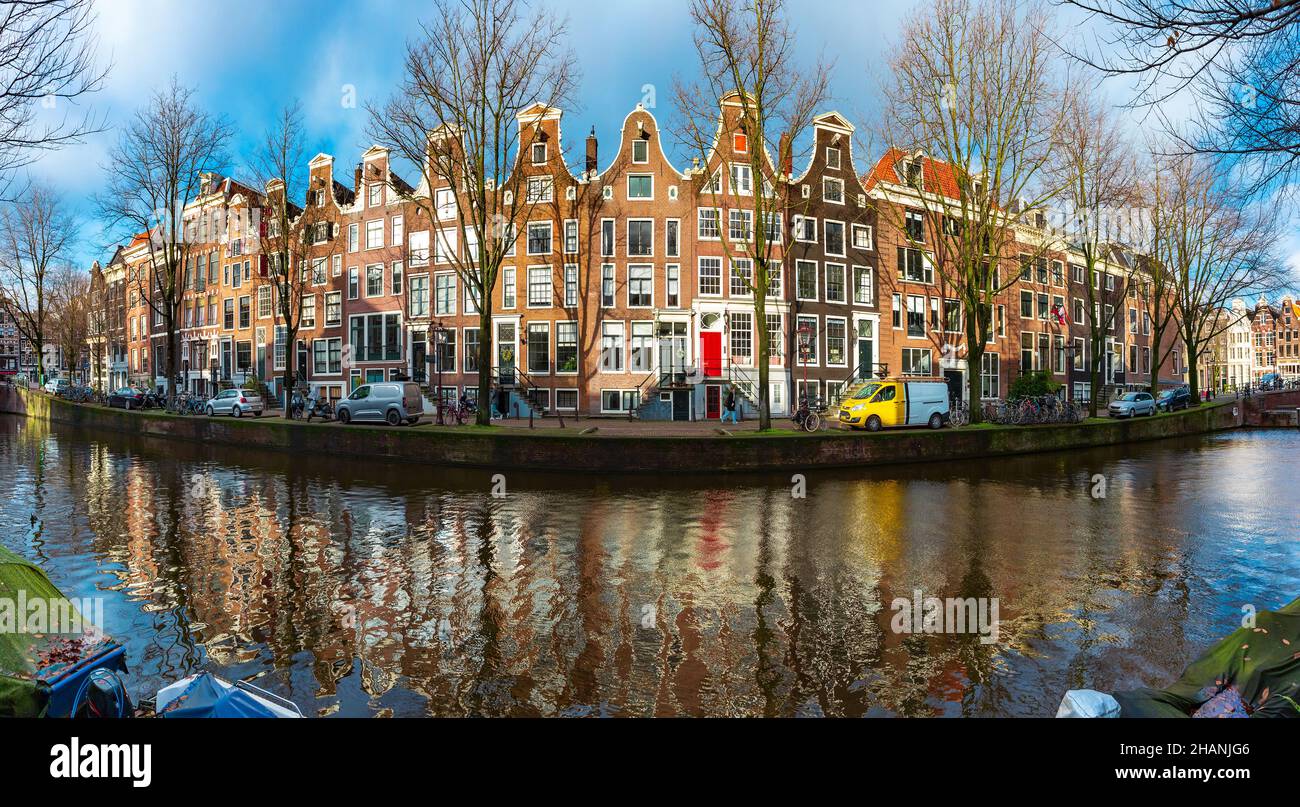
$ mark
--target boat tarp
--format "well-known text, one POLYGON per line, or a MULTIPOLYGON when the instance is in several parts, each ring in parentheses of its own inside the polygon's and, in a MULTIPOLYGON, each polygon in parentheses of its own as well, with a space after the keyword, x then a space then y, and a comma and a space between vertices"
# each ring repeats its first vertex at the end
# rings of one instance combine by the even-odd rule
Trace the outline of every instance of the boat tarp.
POLYGON ((1143 689, 1114 693, 1123 717, 1188 717, 1226 689, 1234 689, 1251 717, 1300 717, 1300 602, 1299 598, 1280 609, 1256 612, 1253 624, 1240 628, 1213 646, 1189 665, 1178 680, 1165 689, 1143 689))
POLYGON ((105 637, 89 630, 91 624, 84 621, 73 603, 65 598, 38 566, 0 546, 0 717, 39 717, 46 711, 50 686, 79 668, 82 663, 99 655, 113 643, 105 637), (52 607, 60 611, 56 622, 47 615, 52 607), (45 632, 57 627, 60 632, 45 632))

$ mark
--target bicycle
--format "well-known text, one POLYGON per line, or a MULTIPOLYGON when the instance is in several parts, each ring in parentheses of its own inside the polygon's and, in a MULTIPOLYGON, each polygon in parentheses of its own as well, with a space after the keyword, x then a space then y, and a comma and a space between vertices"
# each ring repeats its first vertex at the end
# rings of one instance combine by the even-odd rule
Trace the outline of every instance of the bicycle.
POLYGON ((967 425, 970 421, 969 408, 963 400, 957 398, 950 407, 949 418, 949 424, 953 427, 959 427, 967 425))
POLYGON ((807 399, 801 399, 800 405, 793 414, 791 418, 795 424, 796 430, 801 429, 811 433, 819 430, 822 423, 821 413, 827 408, 819 401, 815 407, 809 407, 807 399))

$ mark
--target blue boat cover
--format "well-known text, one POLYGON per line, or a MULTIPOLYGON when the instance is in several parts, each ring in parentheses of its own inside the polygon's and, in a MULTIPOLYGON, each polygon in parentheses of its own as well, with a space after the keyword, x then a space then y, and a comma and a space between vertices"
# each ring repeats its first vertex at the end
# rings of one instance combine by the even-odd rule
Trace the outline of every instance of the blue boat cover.
POLYGON ((223 688, 211 674, 206 672, 198 675, 182 693, 157 716, 164 718, 276 718, 277 714, 249 693, 236 687, 223 688))

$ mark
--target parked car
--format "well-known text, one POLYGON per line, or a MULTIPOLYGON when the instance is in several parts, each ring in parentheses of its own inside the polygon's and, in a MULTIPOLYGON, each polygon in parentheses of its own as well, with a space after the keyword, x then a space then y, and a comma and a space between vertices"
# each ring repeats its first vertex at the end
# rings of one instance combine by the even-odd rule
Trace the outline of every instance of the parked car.
POLYGON ((257 417, 262 414, 264 406, 263 400, 257 391, 249 389, 228 389, 220 392, 214 397, 208 400, 205 405, 205 412, 209 417, 220 414, 227 414, 237 417, 241 417, 245 414, 250 413, 257 417))
POLYGON ((395 427, 403 422, 411 426, 418 421, 423 411, 423 395, 419 385, 413 382, 378 382, 360 386, 336 406, 336 418, 345 425, 353 420, 362 421, 383 421, 395 427))
POLYGON ((1156 402, 1148 392, 1128 392, 1119 398, 1111 401, 1108 407, 1108 413, 1110 417, 1135 417, 1141 415, 1154 415, 1156 411, 1156 402))
POLYGON ((1190 391, 1184 386, 1171 389, 1167 389, 1160 392, 1156 400, 1157 409, 1163 411, 1170 412, 1182 409, 1187 409, 1190 405, 1190 391))
POLYGON ((888 379, 868 383, 841 401, 838 416, 839 422, 854 428, 865 428, 869 431, 877 431, 884 427, 927 425, 933 429, 941 428, 948 419, 950 402, 947 383, 937 381, 917 381, 888 379))
POLYGON ((145 408, 147 404, 146 392, 129 387, 123 387, 109 394, 106 400, 108 407, 119 407, 128 410, 145 408))
POLYGON ((71 385, 69 379, 63 378, 51 378, 45 384, 43 388, 45 392, 55 395, 59 395, 67 390, 71 385))

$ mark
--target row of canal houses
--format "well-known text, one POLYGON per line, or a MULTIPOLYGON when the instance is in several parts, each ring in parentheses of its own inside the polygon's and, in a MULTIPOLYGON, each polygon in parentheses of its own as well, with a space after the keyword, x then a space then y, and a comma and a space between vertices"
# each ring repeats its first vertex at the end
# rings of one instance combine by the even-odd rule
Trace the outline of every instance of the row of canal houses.
MULTIPOLYGON (((262 243, 267 235, 263 205, 280 187, 255 188, 228 177, 209 174, 185 218, 192 249, 179 323, 183 388, 204 396, 220 385, 262 380, 277 397, 284 364, 292 360, 300 385, 335 399, 366 382, 410 377, 449 398, 476 395, 479 372, 487 372, 512 414, 535 412, 692 420, 719 417, 728 387, 735 386, 747 411, 757 406, 758 327, 771 334, 769 393, 774 414, 785 414, 801 395, 833 401, 847 382, 878 373, 942 377, 964 398, 966 372, 980 372, 984 398, 1002 397, 1015 374, 1045 369, 1086 398, 1086 286, 1067 246, 1011 270, 1022 275, 996 307, 996 326, 981 368, 968 368, 961 347, 961 305, 946 296, 922 230, 907 233, 909 193, 957 193, 951 169, 922 155, 891 149, 863 174, 854 161, 852 123, 833 111, 815 118, 809 162, 800 174, 764 158, 765 176, 752 176, 748 151, 763 145, 746 134, 736 96, 723 99, 717 140, 707 158, 682 171, 670 162, 656 118, 639 104, 624 120, 617 147, 603 165, 594 132, 586 138, 583 171, 575 174, 566 162, 560 110, 539 105, 520 114, 517 169, 527 176, 528 218, 511 224, 514 252, 503 266, 494 294, 491 333, 481 333, 477 303, 450 263, 451 250, 476 255, 472 234, 459 232, 454 189, 410 185, 394 172, 387 149, 372 146, 349 172, 324 153, 314 158, 299 221, 312 247, 300 331, 291 345, 280 325, 262 243), (781 277, 770 290, 761 323, 747 282, 754 265, 736 247, 756 225, 771 228, 781 277), (753 197, 760 193, 776 194, 786 214, 766 223, 753 222, 753 197), (491 339, 492 367, 479 367, 477 345, 491 339), (433 221, 410 196, 433 197, 433 221)), ((93 271, 121 311, 106 315, 108 384, 165 385, 162 322, 141 295, 150 250, 142 234, 93 271)), ((1105 357, 1107 384, 1146 386, 1152 371, 1149 323, 1132 311, 1114 317, 1105 357)), ((1130 257, 1116 248, 1106 266, 1106 308, 1135 307, 1140 288, 1130 257)), ((1158 372, 1163 383, 1183 383, 1176 349, 1158 372)), ((1043 243, 1048 231, 1017 223, 1017 241, 1043 243)))

